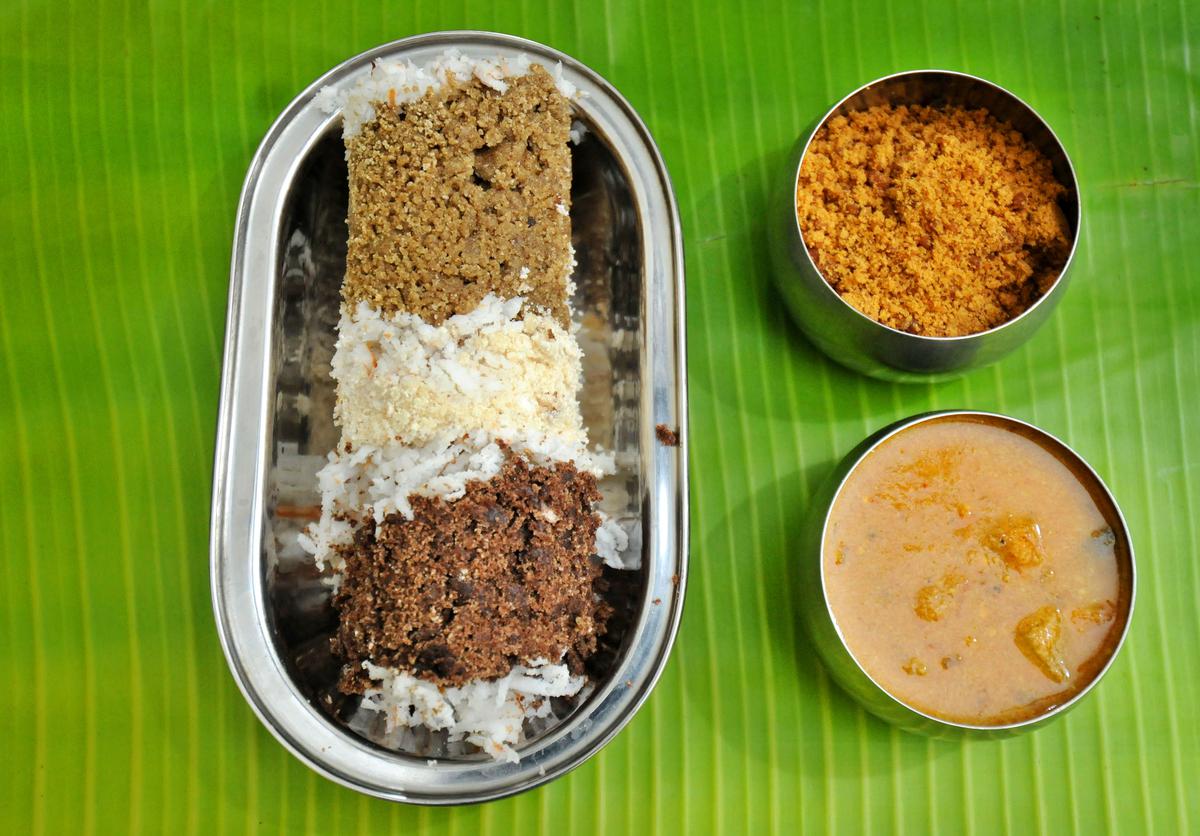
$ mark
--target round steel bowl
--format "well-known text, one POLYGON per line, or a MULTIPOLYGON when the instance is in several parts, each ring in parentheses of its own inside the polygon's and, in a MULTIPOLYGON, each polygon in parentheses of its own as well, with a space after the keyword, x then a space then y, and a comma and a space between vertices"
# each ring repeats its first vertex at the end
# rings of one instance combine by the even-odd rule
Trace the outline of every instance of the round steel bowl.
POLYGON ((212 596, 217 629, 232 673, 252 709, 276 738, 303 762, 335 782, 384 799, 437 805, 485 801, 527 790, 565 773, 599 750, 641 707, 665 666, 681 616, 687 572, 687 415, 682 241, 677 208, 664 164, 644 124, 623 97, 599 75, 566 55, 531 41, 487 32, 441 32, 399 40, 356 56, 328 72, 298 95, 270 129, 250 164, 239 206, 234 241, 214 474, 211 534, 212 596), (555 708, 562 722, 551 728, 533 728, 517 763, 495 762, 484 754, 453 757, 444 744, 406 743, 407 753, 392 748, 378 717, 336 688, 340 661, 331 655, 329 637, 337 625, 328 587, 295 543, 302 524, 294 509, 320 505, 314 473, 340 437, 331 417, 335 390, 328 374, 346 255, 347 174, 339 114, 324 113, 313 100, 322 86, 350 84, 377 60, 424 63, 451 48, 472 56, 529 57, 570 80, 584 95, 573 103, 573 116, 587 132, 573 147, 572 236, 577 255, 575 306, 587 370, 580 405, 592 442, 615 453, 618 472, 602 481, 602 508, 625 527, 641 569, 606 570, 615 611, 598 651, 588 661, 591 691, 555 708), (656 442, 658 424, 678 431, 677 447, 656 442))
POLYGON ((1026 103, 1000 86, 968 74, 942 70, 921 70, 893 74, 862 86, 834 105, 797 144, 788 160, 788 175, 777 189, 769 223, 775 281, 796 322, 812 342, 830 358, 854 370, 881 379, 903 382, 927 382, 951 378, 1005 356, 1030 338, 1043 323, 1065 291, 1078 241, 1081 221, 1078 186, 1073 166, 1062 144, 1045 121, 1026 103), (1061 203, 1072 233, 1072 247, 1060 275, 1048 291, 1022 314, 988 331, 957 337, 931 337, 912 334, 881 324, 849 305, 825 280, 807 250, 794 204, 802 162, 815 135, 831 118, 883 104, 947 105, 986 109, 999 120, 1008 122, 1051 160, 1056 178, 1068 189, 1061 203))
POLYGON ((870 713, 902 729, 937 737, 957 738, 968 737, 999 738, 1030 730, 1052 721, 1077 704, 1098 684, 1117 656, 1130 628, 1136 593, 1136 569, 1132 542, 1120 508, 1099 475, 1073 450, 1056 437, 1028 423, 1007 416, 968 410, 947 410, 921 414, 893 423, 872 434, 846 455, 815 495, 805 530, 802 555, 804 619, 815 648, 834 680, 870 713), (1003 427, 1038 442, 1068 466, 1087 488, 1112 527, 1116 540, 1116 555, 1128 592, 1128 604, 1121 613, 1120 635, 1104 665, 1079 693, 1059 706, 1030 719, 1006 725, 973 725, 945 720, 910 707, 884 690, 856 660, 845 643, 825 590, 823 550, 827 526, 834 504, 856 467, 879 446, 914 425, 964 416, 1003 427))

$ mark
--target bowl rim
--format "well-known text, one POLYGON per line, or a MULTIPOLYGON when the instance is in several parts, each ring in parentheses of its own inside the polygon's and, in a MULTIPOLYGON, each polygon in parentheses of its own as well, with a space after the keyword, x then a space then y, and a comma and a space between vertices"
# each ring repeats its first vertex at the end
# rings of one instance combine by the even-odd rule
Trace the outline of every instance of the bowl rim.
POLYGON ((1126 519, 1110 488, 1095 470, 1080 454, 1055 435, 1027 421, 1000 413, 966 409, 948 409, 921 413, 895 422, 881 429, 848 455, 838 467, 845 468, 823 512, 817 556, 821 595, 826 615, 836 634, 842 650, 878 693, 884 695, 897 707, 941 728, 972 732, 995 733, 1014 732, 1044 723, 1066 712, 1091 692, 1107 673, 1117 658, 1128 636, 1135 611, 1137 592, 1136 555, 1126 519), (1044 712, 1017 722, 1001 724, 977 724, 954 721, 924 711, 898 698, 878 682, 850 650, 828 597, 824 567, 825 540, 833 510, 844 488, 854 473, 867 457, 897 435, 918 425, 956 417, 985 419, 983 423, 1016 425, 1065 452, 1095 484, 1111 504, 1116 519, 1108 521, 1119 524, 1118 541, 1124 543, 1129 560, 1129 605, 1120 634, 1104 663, 1081 690, 1068 700, 1044 712))
POLYGON ((805 138, 793 175, 789 202, 792 219, 806 262, 820 279, 827 292, 849 311, 870 325, 904 338, 935 345, 971 341, 996 334, 1022 321, 1049 299, 1060 286, 1075 256, 1082 231, 1082 203, 1078 177, 1074 165, 1064 144, 1048 122, 1026 101, 1001 85, 978 76, 960 71, 935 68, 925 68, 900 71, 879 77, 856 88, 841 98, 826 111, 805 138), (1071 180, 1071 189, 1076 197, 1071 246, 1064 264, 1048 289, 1031 305, 1015 317, 983 331, 953 336, 936 336, 916 334, 898 329, 880 322, 860 311, 844 299, 833 287, 812 258, 807 245, 796 208, 796 195, 802 168, 812 143, 818 133, 846 102, 875 85, 901 78, 927 74, 951 76, 991 88, 1014 101, 1042 125, 1063 155, 1071 180))

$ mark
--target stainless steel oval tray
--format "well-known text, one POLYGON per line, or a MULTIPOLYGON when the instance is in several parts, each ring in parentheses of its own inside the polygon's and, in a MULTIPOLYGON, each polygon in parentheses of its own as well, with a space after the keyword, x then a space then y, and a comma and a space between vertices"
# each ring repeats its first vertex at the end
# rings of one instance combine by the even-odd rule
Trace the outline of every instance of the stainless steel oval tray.
POLYGON ((300 94, 272 126, 252 161, 241 197, 235 230, 214 478, 211 535, 212 596, 218 631, 232 672, 248 702, 270 731, 299 758, 329 778, 372 795, 411 802, 445 804, 492 799, 531 788, 574 768, 615 735, 647 697, 667 659, 681 613, 687 569, 688 507, 683 251, 677 210, 665 167, 645 127, 627 102, 597 74, 565 55, 530 41, 484 32, 444 32, 410 38, 363 53, 332 70, 300 94), (592 443, 616 452, 619 473, 602 483, 605 510, 623 523, 642 557, 640 569, 613 576, 619 612, 591 670, 595 688, 563 721, 522 747, 518 764, 475 758, 430 760, 383 747, 362 712, 333 688, 338 666, 327 648, 334 621, 328 591, 294 543, 306 508, 318 501, 314 473, 338 438, 332 419, 334 388, 329 373, 345 254, 347 187, 339 117, 321 113, 312 100, 321 86, 347 84, 377 60, 428 61, 450 47, 471 55, 527 55, 549 67, 561 61, 563 74, 583 93, 574 110, 587 134, 573 150, 572 233, 578 261, 575 306, 586 360, 582 406, 592 443), (679 430, 679 446, 665 446, 655 438, 659 423, 679 430))

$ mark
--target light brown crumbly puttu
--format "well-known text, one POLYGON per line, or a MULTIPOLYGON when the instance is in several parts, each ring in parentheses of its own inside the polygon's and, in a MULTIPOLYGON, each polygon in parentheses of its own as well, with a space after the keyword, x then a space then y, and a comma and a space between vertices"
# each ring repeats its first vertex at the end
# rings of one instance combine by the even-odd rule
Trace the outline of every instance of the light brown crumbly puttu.
POLYGON ((375 117, 347 142, 350 190, 349 239, 343 299, 352 306, 363 300, 384 313, 409 312, 436 326, 452 315, 472 312, 488 292, 505 299, 521 296, 568 326, 567 284, 571 266, 569 206, 571 177, 569 104, 545 69, 534 65, 526 75, 510 78, 504 94, 476 81, 450 83, 402 106, 380 106, 375 117))

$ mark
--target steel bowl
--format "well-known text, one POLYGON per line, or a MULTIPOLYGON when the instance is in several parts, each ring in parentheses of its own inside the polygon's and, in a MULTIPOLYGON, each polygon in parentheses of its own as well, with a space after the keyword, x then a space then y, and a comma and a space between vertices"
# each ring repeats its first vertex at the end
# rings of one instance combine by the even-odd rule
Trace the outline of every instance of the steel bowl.
POLYGON ((920 414, 888 425, 865 439, 845 456, 815 495, 805 529, 802 554, 804 621, 813 645, 834 680, 870 713, 904 730, 945 738, 1002 738, 1037 728, 1059 717, 1082 700, 1096 686, 1115 660, 1129 631, 1136 594, 1136 569, 1133 547, 1124 517, 1104 482, 1079 454, 1053 435, 1019 419, 992 413, 967 410, 946 410, 920 414), (1119 570, 1129 595, 1120 602, 1120 634, 1103 666, 1080 692, 1067 701, 1033 718, 1006 725, 974 725, 946 720, 921 711, 902 702, 880 686, 856 660, 846 644, 826 593, 823 566, 823 549, 828 523, 836 500, 857 466, 881 445, 898 434, 918 424, 958 417, 974 418, 1014 431, 1041 444, 1071 469, 1089 491, 1113 529, 1119 570))
POLYGON ((1078 185, 1070 158, 1050 127, 1028 104, 1000 86, 970 75, 944 70, 918 70, 889 75, 857 89, 833 106, 797 144, 788 160, 788 176, 777 188, 769 222, 775 282, 799 327, 818 348, 835 361, 872 377, 899 382, 927 382, 953 378, 971 369, 994 362, 1024 343, 1044 323, 1065 291, 1078 241, 1081 221, 1078 185), (900 331, 873 320, 846 302, 823 277, 805 246, 794 202, 802 163, 814 136, 831 118, 885 104, 949 105, 970 108, 987 108, 993 116, 1010 124, 1052 161, 1055 176, 1068 190, 1060 202, 1072 233, 1072 246, 1060 275, 1046 293, 1020 315, 988 331, 957 337, 928 337, 900 331))
POLYGON ((295 99, 270 129, 251 163, 237 211, 215 459, 211 530, 211 592, 218 631, 231 671, 251 707, 274 736, 304 763, 336 782, 381 798, 436 805, 482 801, 518 793, 560 776, 594 754, 625 725, 649 694, 667 660, 681 616, 687 572, 688 511, 684 267, 678 212, 665 166, 646 128, 630 105, 599 75, 566 55, 531 41, 487 32, 443 32, 407 38, 356 56, 322 76, 295 99), (627 530, 641 569, 608 574, 616 610, 600 648, 589 662, 592 687, 587 696, 555 707, 562 715, 559 725, 534 730, 517 763, 498 763, 484 756, 439 757, 391 749, 376 717, 335 688, 340 663, 330 655, 329 637, 337 624, 328 588, 295 543, 305 509, 319 503, 314 473, 339 438, 332 419, 335 390, 329 374, 346 252, 347 185, 340 116, 323 113, 313 101, 322 86, 350 84, 376 60, 428 61, 450 47, 472 56, 529 57, 561 73, 585 95, 574 103, 574 117, 587 132, 573 148, 572 233, 577 261, 575 302, 586 374, 580 403, 592 442, 616 453, 617 473, 601 482, 604 510, 627 530), (677 447, 657 442, 656 425, 679 431, 677 447))

